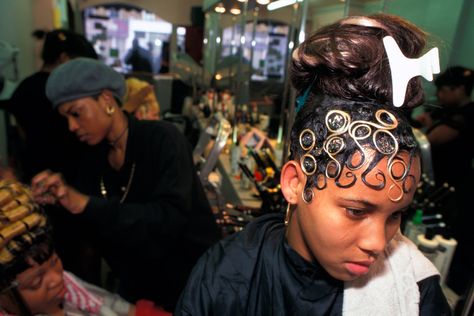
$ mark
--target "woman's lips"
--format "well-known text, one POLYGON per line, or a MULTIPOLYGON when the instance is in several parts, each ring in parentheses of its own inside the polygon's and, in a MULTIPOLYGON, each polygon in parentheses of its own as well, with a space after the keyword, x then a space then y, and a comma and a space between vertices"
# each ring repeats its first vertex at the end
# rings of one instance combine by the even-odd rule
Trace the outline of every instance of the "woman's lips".
POLYGON ((365 261, 361 262, 349 262, 345 263, 345 266, 348 271, 353 275, 358 276, 364 275, 368 273, 371 265, 374 262, 368 261, 365 261))

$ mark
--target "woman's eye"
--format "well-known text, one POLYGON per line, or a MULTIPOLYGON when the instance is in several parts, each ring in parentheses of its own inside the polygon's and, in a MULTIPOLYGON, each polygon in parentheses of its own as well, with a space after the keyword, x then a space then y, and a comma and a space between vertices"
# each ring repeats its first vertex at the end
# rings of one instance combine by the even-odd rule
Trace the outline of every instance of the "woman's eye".
POLYGON ((71 112, 71 116, 75 117, 73 118, 78 118, 79 116, 79 112, 73 111, 75 112, 71 112))
POLYGON ((31 283, 26 286, 26 290, 28 290, 32 291, 36 290, 40 288, 42 283, 42 278, 37 278, 31 283))
POLYGON ((346 211, 350 217, 355 218, 360 218, 366 215, 367 213, 366 211, 358 209, 346 208, 346 211))
POLYGON ((400 211, 397 211, 390 215, 390 218, 393 220, 397 220, 401 218, 402 217, 402 213, 404 212, 400 211))
POLYGON ((40 288, 41 284, 39 281, 38 283, 36 283, 33 285, 29 286, 29 288, 27 289, 32 290, 38 290, 40 288))

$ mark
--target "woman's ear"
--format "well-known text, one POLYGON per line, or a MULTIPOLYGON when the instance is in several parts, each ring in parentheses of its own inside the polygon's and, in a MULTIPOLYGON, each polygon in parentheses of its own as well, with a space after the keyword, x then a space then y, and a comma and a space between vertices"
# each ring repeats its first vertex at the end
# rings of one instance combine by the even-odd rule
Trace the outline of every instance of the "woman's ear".
POLYGON ((296 161, 290 160, 283 166, 280 179, 281 189, 284 196, 287 202, 291 204, 297 204, 302 191, 306 182, 306 177, 303 173, 300 166, 296 161))
POLYGON ((109 116, 110 116, 120 107, 114 97, 111 91, 106 89, 102 91, 98 98, 99 104, 105 111, 109 116))
POLYGON ((112 106, 115 101, 115 100, 112 94, 109 90, 103 90, 100 95, 108 106, 112 106))

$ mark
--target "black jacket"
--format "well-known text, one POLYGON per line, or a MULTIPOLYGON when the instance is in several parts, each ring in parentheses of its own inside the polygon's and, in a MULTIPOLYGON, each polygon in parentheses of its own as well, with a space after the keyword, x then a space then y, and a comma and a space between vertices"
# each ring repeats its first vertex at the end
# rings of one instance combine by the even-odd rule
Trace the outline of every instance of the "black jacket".
POLYGON ((120 294, 132 303, 139 299, 150 299, 169 309, 173 309, 193 265, 201 254, 220 237, 206 197, 196 174, 192 160, 190 147, 182 134, 171 123, 152 121, 139 121, 129 115, 129 131, 124 166, 118 171, 113 170, 107 160, 108 144, 99 144, 81 169, 76 186, 80 191, 90 195, 90 200, 82 216, 90 225, 91 231, 112 271, 120 281, 120 294), (107 198, 102 197, 100 181, 104 184, 107 194, 107 198), (126 192, 125 201, 120 202, 126 192))

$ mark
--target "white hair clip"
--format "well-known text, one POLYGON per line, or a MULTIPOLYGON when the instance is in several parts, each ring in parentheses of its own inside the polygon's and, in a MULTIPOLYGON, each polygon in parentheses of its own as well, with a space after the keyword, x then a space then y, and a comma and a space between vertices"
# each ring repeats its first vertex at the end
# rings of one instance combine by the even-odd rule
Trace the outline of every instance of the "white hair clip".
POLYGON ((393 37, 389 36, 385 36, 383 41, 388 58, 391 71, 393 96, 393 103, 396 107, 400 107, 404 103, 407 84, 411 78, 421 75, 422 76, 429 81, 433 80, 433 74, 436 74, 440 72, 438 48, 433 48, 421 57, 413 59, 405 57, 393 37))

